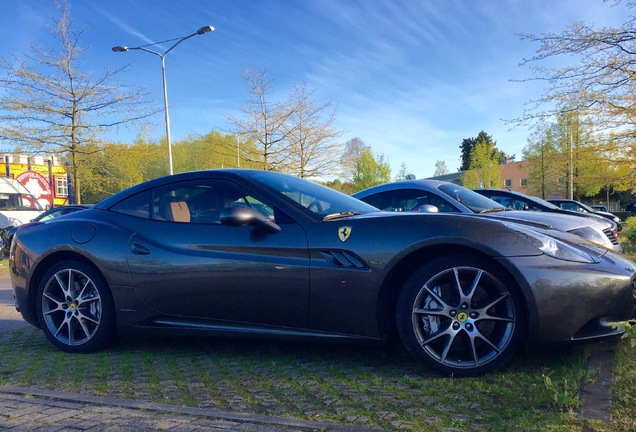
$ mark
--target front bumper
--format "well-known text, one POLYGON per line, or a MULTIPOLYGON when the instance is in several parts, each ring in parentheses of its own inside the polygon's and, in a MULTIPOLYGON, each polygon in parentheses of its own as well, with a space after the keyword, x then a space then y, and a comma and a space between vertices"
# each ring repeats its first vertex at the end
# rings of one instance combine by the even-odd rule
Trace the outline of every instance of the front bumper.
POLYGON ((530 320, 529 343, 596 340, 615 337, 622 332, 611 323, 629 320, 636 315, 636 265, 622 257, 611 252, 601 258, 599 263, 588 264, 572 263, 547 257, 524 257, 512 258, 511 261, 522 270, 527 284, 525 292, 530 320))

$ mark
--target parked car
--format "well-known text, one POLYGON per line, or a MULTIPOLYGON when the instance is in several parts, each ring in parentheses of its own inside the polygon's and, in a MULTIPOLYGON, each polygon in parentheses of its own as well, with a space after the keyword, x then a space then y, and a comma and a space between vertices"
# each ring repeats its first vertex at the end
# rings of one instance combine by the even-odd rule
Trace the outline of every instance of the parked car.
POLYGON ((565 210, 567 210, 585 213, 589 213, 599 215, 611 220, 619 226, 621 226, 622 222, 620 218, 615 215, 611 213, 606 211, 596 210, 590 206, 575 200, 563 199, 551 199, 547 201, 565 210))
POLYGON ((480 214, 486 217, 502 219, 518 219, 526 223, 541 224, 558 230, 575 234, 620 253, 622 249, 618 241, 616 230, 610 221, 582 218, 577 216, 548 213, 511 210, 492 200, 462 186, 447 182, 435 180, 422 179, 395 182, 372 187, 355 194, 352 196, 382 210, 395 211, 423 211, 456 212, 470 214, 480 214))
POLYGON ((625 211, 633 213, 636 213, 636 202, 632 202, 625 207, 625 211))
POLYGON ((384 212, 358 200, 307 180, 269 171, 245 170, 219 170, 183 173, 148 181, 114 195, 91 208, 16 231, 10 255, 10 274, 18 309, 26 321, 40 328, 53 345, 66 352, 85 352, 105 348, 117 334, 156 333, 312 339, 322 341, 386 343, 392 335, 398 335, 403 345, 417 359, 442 372, 459 376, 480 374, 505 364, 521 346, 614 338, 622 332, 607 323, 633 318, 636 265, 622 256, 567 233, 471 215, 442 213, 384 212))
POLYGON ((7 229, 13 226, 17 226, 29 221, 41 214, 43 210, 39 202, 21 183, 14 179, 5 177, 0 177, 0 228, 7 229))
MULTIPOLYGON (((574 215, 580 217, 591 218, 597 220, 607 220, 606 218, 594 214, 577 212, 563 209, 545 200, 518 192, 504 189, 474 189, 475 192, 492 199, 509 208, 520 210, 525 210, 574 215)), ((612 221, 610 221, 617 232, 622 227, 612 221)))
POLYGON ((29 226, 35 222, 43 222, 63 215, 90 208, 93 204, 76 204, 74 205, 58 206, 41 213, 29 222, 27 222, 17 226, 11 226, 6 229, 0 230, 0 237, 6 246, 3 253, 8 254, 13 237, 16 231, 21 227, 29 226))

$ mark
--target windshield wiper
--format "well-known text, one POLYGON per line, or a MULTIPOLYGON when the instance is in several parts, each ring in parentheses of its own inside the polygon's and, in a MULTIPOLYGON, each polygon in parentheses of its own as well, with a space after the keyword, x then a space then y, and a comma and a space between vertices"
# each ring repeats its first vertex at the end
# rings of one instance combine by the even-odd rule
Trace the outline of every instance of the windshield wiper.
POLYGON ((506 211, 508 209, 504 208, 489 208, 491 209, 486 209, 479 212, 479 214, 489 213, 494 212, 506 211))
POLYGON ((326 215, 323 219, 324 221, 331 220, 358 215, 362 214, 361 212, 353 211, 343 211, 345 212, 334 213, 326 215))

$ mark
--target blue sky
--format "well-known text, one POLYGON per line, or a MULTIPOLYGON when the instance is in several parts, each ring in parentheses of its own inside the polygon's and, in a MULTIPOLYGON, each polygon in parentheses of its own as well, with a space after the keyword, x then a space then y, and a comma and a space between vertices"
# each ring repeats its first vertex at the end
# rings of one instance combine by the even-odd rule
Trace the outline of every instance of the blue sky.
MULTIPOLYGON (((74 28, 85 30, 82 41, 86 52, 82 70, 100 70, 104 67, 116 68, 133 61, 130 72, 123 78, 132 85, 147 85, 160 106, 162 102, 160 58, 138 51, 115 53, 110 50, 115 45, 137 46, 191 34, 204 25, 214 26, 216 31, 185 41, 166 57, 172 141, 194 134, 205 134, 215 129, 230 132, 231 126, 225 119, 227 115, 238 115, 239 106, 247 100, 246 86, 240 75, 248 68, 258 70, 267 66, 272 83, 273 99, 285 98, 292 84, 307 83, 317 102, 333 101, 338 106, 336 127, 344 131, 342 142, 358 136, 377 154, 384 154, 396 175, 402 163, 419 178, 433 176, 436 160, 443 160, 451 172, 458 170, 461 141, 485 130, 497 143, 497 148, 520 159, 530 131, 522 127, 513 128, 504 121, 521 116, 525 103, 540 96, 543 90, 542 83, 510 81, 530 76, 527 67, 518 67, 524 57, 531 57, 538 47, 519 38, 517 33, 559 33, 575 21, 585 21, 597 27, 622 25, 630 12, 624 5, 598 0, 180 0, 76 0, 70 4, 74 28)), ((52 43, 48 28, 58 16, 53 0, 0 0, 3 16, 0 31, 0 57, 6 58, 27 52, 31 44, 46 46, 52 43)), ((151 131, 154 140, 165 134, 163 117, 159 117, 151 131)), ((122 129, 113 139, 130 143, 136 134, 122 129)))

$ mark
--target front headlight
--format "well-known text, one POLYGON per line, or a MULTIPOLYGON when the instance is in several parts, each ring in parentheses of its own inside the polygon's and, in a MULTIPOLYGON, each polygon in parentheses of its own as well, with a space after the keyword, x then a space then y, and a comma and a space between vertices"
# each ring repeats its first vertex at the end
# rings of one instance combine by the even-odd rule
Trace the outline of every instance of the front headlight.
POLYGON ((513 229, 523 238, 535 247, 545 254, 554 258, 562 260, 589 264, 597 262, 590 254, 580 249, 558 240, 542 233, 532 230, 519 227, 513 229))

